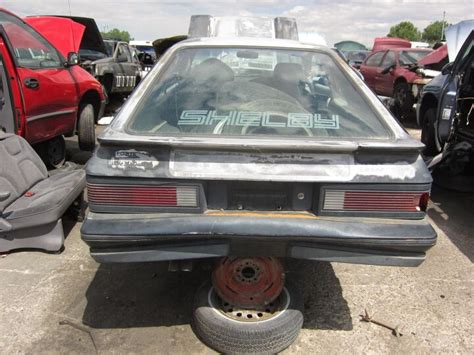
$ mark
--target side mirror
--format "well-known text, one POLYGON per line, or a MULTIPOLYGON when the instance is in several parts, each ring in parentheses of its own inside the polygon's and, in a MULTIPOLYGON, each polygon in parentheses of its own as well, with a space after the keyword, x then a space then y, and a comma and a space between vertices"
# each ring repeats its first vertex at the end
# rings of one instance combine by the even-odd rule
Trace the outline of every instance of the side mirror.
POLYGON ((68 67, 71 66, 78 65, 79 63, 79 57, 77 53, 75 52, 69 52, 67 56, 67 60, 66 64, 68 67))
POLYGON ((445 64, 442 69, 441 72, 444 75, 446 75, 450 73, 453 67, 454 62, 450 62, 450 63, 445 64))
POLYGON ((381 71, 381 74, 386 74, 390 72, 394 67, 395 65, 394 66, 393 64, 385 68, 381 71))

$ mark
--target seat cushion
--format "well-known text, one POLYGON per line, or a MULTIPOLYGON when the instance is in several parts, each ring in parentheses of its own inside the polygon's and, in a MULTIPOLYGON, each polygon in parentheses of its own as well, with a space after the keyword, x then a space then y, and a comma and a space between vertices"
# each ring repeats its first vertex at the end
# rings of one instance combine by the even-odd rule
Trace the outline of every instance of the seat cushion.
POLYGON ((5 208, 12 203, 31 187, 48 177, 47 169, 41 159, 26 141, 21 137, 11 134, 6 134, 0 131, 0 195, 3 196, 0 200, 0 216, 5 208))
POLYGON ((69 172, 58 173, 36 184, 3 211, 3 217, 16 229, 49 223, 59 219, 66 210, 85 188, 85 171, 82 169, 69 172))

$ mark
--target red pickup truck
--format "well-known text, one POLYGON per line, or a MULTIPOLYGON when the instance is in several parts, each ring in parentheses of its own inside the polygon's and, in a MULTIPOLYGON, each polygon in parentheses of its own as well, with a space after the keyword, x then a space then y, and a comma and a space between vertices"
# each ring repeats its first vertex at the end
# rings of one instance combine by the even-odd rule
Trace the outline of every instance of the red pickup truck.
POLYGON ((93 150, 95 143, 95 123, 103 113, 106 101, 101 84, 91 75, 78 65, 77 49, 73 40, 78 35, 82 36, 83 28, 69 20, 61 34, 64 38, 64 47, 58 50, 40 34, 21 19, 7 10, 0 8, 0 62, 9 79, 7 84, 13 94, 14 122, 6 122, 8 116, 0 117, 0 129, 13 132, 24 137, 40 154, 49 165, 55 167, 62 165, 65 159, 65 144, 63 136, 78 134, 79 145, 82 150, 93 150))

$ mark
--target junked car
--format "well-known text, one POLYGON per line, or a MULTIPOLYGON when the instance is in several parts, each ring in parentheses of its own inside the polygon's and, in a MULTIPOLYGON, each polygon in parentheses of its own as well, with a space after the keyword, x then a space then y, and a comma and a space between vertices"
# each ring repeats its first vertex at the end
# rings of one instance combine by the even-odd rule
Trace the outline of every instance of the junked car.
POLYGON ((193 328, 208 345, 224 353, 264 351, 275 353, 287 347, 296 337, 303 322, 302 303, 298 290, 289 280, 285 281, 282 261, 286 258, 399 266, 417 266, 424 260, 426 251, 436 243, 436 233, 425 217, 432 179, 419 153, 423 145, 409 136, 373 93, 343 60, 329 48, 286 39, 226 38, 190 38, 171 47, 142 82, 99 138, 100 145, 87 165, 87 185, 90 210, 81 229, 82 239, 89 245, 92 258, 101 263, 121 263, 151 261, 180 261, 209 258, 217 259, 211 282, 202 286, 194 297, 193 328))
POLYGON ((94 122, 103 115, 105 104, 105 96, 99 82, 87 72, 78 66, 77 45, 73 40, 74 36, 82 35, 83 30, 66 23, 61 33, 61 45, 57 48, 39 31, 27 23, 30 19, 33 23, 35 18, 29 18, 26 22, 8 11, 0 8, 0 54, 2 65, 8 73, 8 84, 11 88, 14 115, 0 117, 0 128, 23 137, 40 153, 44 161, 51 167, 57 167, 63 164, 66 156, 64 136, 78 135, 79 147, 84 150, 92 150, 95 146, 94 122))
MULTIPOLYGON (((417 111, 417 120, 422 129, 421 141, 425 144, 424 154, 430 158, 442 153, 438 159, 432 162, 433 166, 450 156, 454 157, 458 155, 469 158, 466 161, 472 165, 473 160, 474 132, 472 125, 473 121, 474 92, 474 20, 462 22, 449 28, 446 32, 447 36, 450 63, 445 65, 440 75, 436 77, 423 88, 417 111)), ((460 164, 461 159, 454 159, 452 166, 457 165, 454 170, 463 170, 464 164, 460 164)))
POLYGON ((140 74, 141 66, 137 56, 130 48, 127 42, 112 40, 103 40, 96 23, 94 19, 90 18, 70 16, 35 16, 24 19, 36 27, 38 31, 51 35, 46 37, 57 46, 60 46, 63 41, 62 32, 63 34, 64 24, 60 19, 67 18, 85 27, 82 35, 80 39, 76 39, 78 42, 80 65, 96 78, 102 85, 107 95, 116 94, 129 94, 135 87, 141 79, 140 74))
POLYGON ((416 72, 419 67, 418 61, 430 53, 431 49, 392 48, 391 49, 383 50, 376 52, 366 58, 364 62, 360 65, 359 69, 364 77, 367 85, 378 95, 393 97, 394 101, 394 106, 393 110, 397 116, 402 117, 411 112, 416 101, 423 86, 433 78, 431 77, 424 77, 423 73, 416 72))

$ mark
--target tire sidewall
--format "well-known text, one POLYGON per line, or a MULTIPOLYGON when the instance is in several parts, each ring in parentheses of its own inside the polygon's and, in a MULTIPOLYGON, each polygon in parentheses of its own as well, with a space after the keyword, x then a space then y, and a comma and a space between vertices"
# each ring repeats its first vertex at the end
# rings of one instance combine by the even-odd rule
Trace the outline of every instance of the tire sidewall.
POLYGON ((395 101, 395 105, 399 111, 402 115, 405 114, 409 113, 412 108, 414 102, 414 98, 410 90, 409 85, 405 82, 400 82, 396 84, 395 85, 394 89, 395 101), (404 92, 405 99, 403 103, 401 103, 397 98, 399 90, 404 92))
POLYGON ((81 107, 78 120, 78 140, 80 149, 86 151, 92 151, 95 147, 95 116, 94 109, 92 104, 82 104, 81 107))
POLYGON ((303 299, 301 294, 297 290, 293 284, 287 283, 285 287, 290 297, 288 308, 276 317, 259 322, 242 322, 228 318, 222 314, 216 309, 209 304, 209 295, 212 286, 210 282, 207 282, 199 288, 194 298, 193 317, 192 327, 199 338, 210 347, 225 353, 246 353, 253 352, 242 349, 233 348, 232 342, 243 344, 246 348, 254 348, 260 353, 276 353, 286 348, 295 340, 298 335, 303 323, 303 299), (221 344, 216 340, 219 336, 224 337, 221 344), (208 333, 215 334, 219 334, 215 337, 208 337, 208 333), (257 349, 258 346, 263 346, 263 349, 257 349), (267 345, 263 344, 268 341, 267 345))

